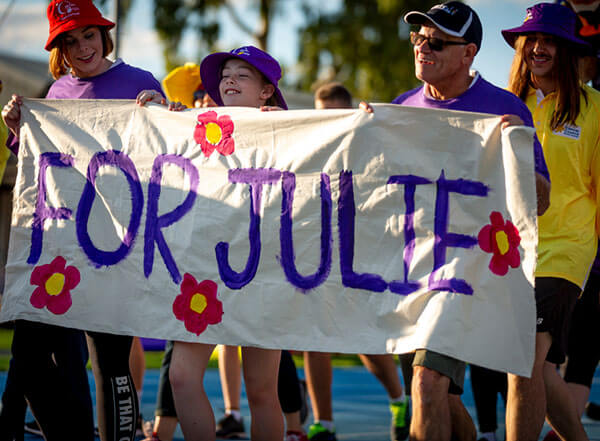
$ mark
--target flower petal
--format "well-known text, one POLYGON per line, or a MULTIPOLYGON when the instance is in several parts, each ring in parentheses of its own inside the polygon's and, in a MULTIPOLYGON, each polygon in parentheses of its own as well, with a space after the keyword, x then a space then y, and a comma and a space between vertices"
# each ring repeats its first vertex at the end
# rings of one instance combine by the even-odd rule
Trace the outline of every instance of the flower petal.
POLYGON ((235 143, 233 139, 234 138, 228 137, 226 138, 225 138, 218 144, 217 149, 219 153, 225 156, 231 155, 235 150, 235 143))
POLYGON ((188 294, 186 295, 191 295, 195 293, 197 289, 198 284, 196 280, 191 274, 187 273, 184 273, 184 278, 180 286, 181 288, 181 293, 188 294))
POLYGON ((517 268, 520 264, 520 254, 518 248, 515 247, 510 249, 506 256, 507 263, 513 268, 517 268))
POLYGON ((496 227, 503 227, 504 225, 504 221, 503 217, 501 213, 496 211, 493 211, 490 215, 490 220, 492 225, 496 227))
POLYGON ((184 322, 186 329, 190 332, 194 333, 198 335, 203 332, 207 328, 208 324, 205 318, 200 314, 198 314, 190 310, 186 316, 184 322))
POLYGON ((80 282, 80 273, 78 269, 73 266, 69 266, 64 270, 65 280, 65 288, 69 290, 74 289, 80 282))
POLYGON ((228 137, 232 134, 234 129, 234 125, 231 119, 228 115, 222 115, 224 116, 219 117, 218 122, 221 128, 224 137, 228 137))
POLYGON ((30 298, 30 304, 36 308, 40 309, 45 307, 50 296, 46 293, 45 288, 40 286, 35 289, 30 298))
POLYGON ((482 250, 486 252, 492 252, 492 229, 491 225, 485 225, 480 231, 478 235, 478 239, 479 245, 482 250))
POLYGON ((69 291, 67 291, 62 294, 57 296, 50 296, 47 306, 48 310, 53 313, 58 315, 63 314, 68 311, 72 304, 72 300, 69 291))
POLYGON ((210 302, 206 309, 204 313, 206 318, 207 322, 212 325, 222 322, 223 309, 222 304, 219 300, 215 300, 217 301, 210 302))
POLYGON ((31 274, 30 279, 30 285, 36 285, 43 286, 47 280, 52 273, 49 263, 44 265, 41 265, 34 268, 31 274))
POLYGON ((508 271, 508 265, 505 259, 498 255, 493 255, 489 265, 490 270, 495 274, 500 276, 504 276, 508 271))

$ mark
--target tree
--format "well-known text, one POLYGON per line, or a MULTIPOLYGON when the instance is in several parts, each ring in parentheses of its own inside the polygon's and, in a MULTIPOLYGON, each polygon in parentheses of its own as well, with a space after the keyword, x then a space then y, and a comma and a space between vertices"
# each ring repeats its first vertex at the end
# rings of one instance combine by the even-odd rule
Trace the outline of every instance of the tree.
POLYGON ((154 0, 155 10, 154 8, 155 25, 162 43, 165 62, 168 71, 182 63, 177 54, 177 50, 184 32, 187 28, 192 28, 198 36, 199 48, 199 55, 216 50, 216 46, 221 30, 217 17, 217 13, 220 8, 224 8, 229 13, 236 25, 255 40, 258 47, 267 51, 267 42, 271 21, 277 9, 278 0, 252 0, 252 6, 257 9, 259 18, 257 26, 252 27, 243 19, 239 9, 234 6, 235 0, 154 0))
POLYGON ((338 12, 326 15, 317 15, 306 1, 303 8, 307 24, 301 31, 299 57, 302 74, 298 87, 309 91, 317 80, 336 80, 341 82, 359 99, 389 102, 401 92, 415 86, 418 82, 414 75, 413 55, 409 39, 409 27, 402 19, 403 15, 410 10, 426 10, 438 2, 427 0, 343 0, 343 5, 338 12))

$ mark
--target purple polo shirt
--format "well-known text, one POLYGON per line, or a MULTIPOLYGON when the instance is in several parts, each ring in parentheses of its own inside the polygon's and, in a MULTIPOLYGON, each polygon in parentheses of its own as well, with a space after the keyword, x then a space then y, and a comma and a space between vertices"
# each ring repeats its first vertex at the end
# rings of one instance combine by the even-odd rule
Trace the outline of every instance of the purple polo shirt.
MULTIPOLYGON (((497 115, 511 114, 519 116, 527 127, 534 127, 531 114, 525 103, 512 93, 491 84, 477 74, 477 78, 471 86, 460 96, 447 100, 438 100, 428 97, 423 86, 411 90, 397 97, 391 103, 407 106, 485 113, 497 115)), ((535 171, 550 181, 550 177, 544 157, 543 151, 536 134, 534 136, 534 151, 535 171)))
MULTIPOLYGON (((49 99, 135 99, 141 90, 155 90, 163 93, 160 84, 150 72, 129 65, 118 59, 110 69, 99 75, 87 78, 80 78, 67 74, 55 81, 51 86, 46 96, 49 99)), ((18 140, 11 134, 7 141, 7 147, 17 154, 18 148, 18 140)))

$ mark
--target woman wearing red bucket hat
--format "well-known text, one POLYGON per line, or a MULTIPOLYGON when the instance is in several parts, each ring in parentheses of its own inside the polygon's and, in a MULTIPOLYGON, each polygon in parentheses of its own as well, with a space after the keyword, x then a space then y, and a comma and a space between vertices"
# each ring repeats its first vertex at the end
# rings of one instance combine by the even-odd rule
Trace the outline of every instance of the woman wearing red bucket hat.
POLYGON ((590 50, 589 45, 576 36, 576 15, 568 8, 554 3, 541 3, 529 8, 521 26, 502 31, 504 38, 515 50, 509 81, 509 90, 522 99, 531 111, 538 138, 541 142, 552 182, 549 208, 538 220, 539 241, 535 285, 537 313, 536 346, 534 363, 531 378, 509 375, 509 383, 506 424, 508 440, 535 439, 539 437, 545 417, 562 439, 588 440, 565 383, 554 367, 564 361, 570 319, 576 300, 585 284, 596 253, 600 228, 600 93, 581 82, 578 70, 578 57, 590 50))
MULTIPOLYGON (((19 378, 18 385, 23 391, 47 440, 93 440, 93 415, 85 364, 85 344, 81 347, 82 331, 19 320, 16 324, 12 350, 13 362, 19 378)), ((47 9, 49 36, 44 49, 50 51, 49 68, 55 80, 45 97, 55 99, 135 99, 141 90, 151 90, 162 98, 160 83, 148 72, 129 65, 120 60, 112 61, 107 58, 114 46, 108 31, 115 25, 104 17, 90 0, 52 0, 47 9)), ((102 441, 134 440, 136 418, 138 414, 138 401, 129 369, 129 359, 132 337, 93 332, 87 332, 96 382, 98 422, 102 441)), ((2 117, 14 136, 8 146, 17 153, 22 97, 14 95, 3 110, 2 117)))

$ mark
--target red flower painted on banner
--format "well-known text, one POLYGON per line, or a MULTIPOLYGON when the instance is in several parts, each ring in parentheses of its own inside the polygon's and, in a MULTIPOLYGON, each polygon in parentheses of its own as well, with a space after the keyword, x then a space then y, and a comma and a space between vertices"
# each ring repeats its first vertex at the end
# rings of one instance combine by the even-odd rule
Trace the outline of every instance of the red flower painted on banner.
POLYGON ((198 116, 198 123, 195 128, 194 133, 194 138, 201 148, 205 156, 209 157, 215 149, 222 155, 229 155, 233 153, 235 149, 235 142, 231 136, 234 129, 234 125, 231 119, 228 115, 218 116, 216 112, 212 111, 208 111, 198 116))
POLYGON ((518 249, 521 239, 517 228, 508 220, 505 222, 501 213, 495 211, 490 214, 491 224, 484 226, 478 234, 478 240, 480 248, 484 251, 493 254, 489 267, 494 274, 501 276, 507 274, 509 266, 516 269, 520 264, 520 254, 518 249))
POLYGON ((221 302, 217 297, 217 287, 216 283, 210 280, 204 280, 198 283, 192 275, 186 273, 180 287, 182 292, 176 298, 173 304, 173 311, 176 318, 183 321, 187 330, 197 335, 202 334, 209 324, 213 325, 221 322, 223 313, 223 307, 221 302))
POLYGON ((58 315, 63 314, 71 307, 72 301, 70 291, 76 287, 80 281, 80 274, 77 268, 73 266, 65 267, 66 261, 62 256, 58 256, 49 264, 42 265, 35 267, 30 276, 30 285, 39 285, 31 295, 30 302, 33 306, 40 309, 46 307, 51 312, 58 315))

